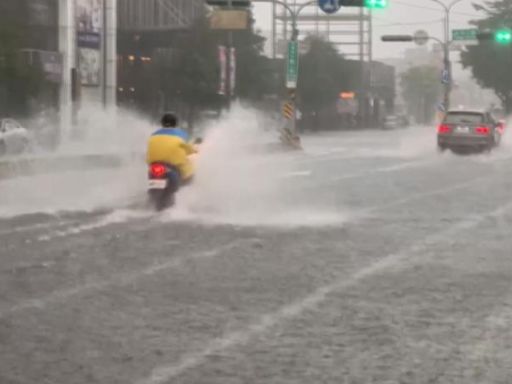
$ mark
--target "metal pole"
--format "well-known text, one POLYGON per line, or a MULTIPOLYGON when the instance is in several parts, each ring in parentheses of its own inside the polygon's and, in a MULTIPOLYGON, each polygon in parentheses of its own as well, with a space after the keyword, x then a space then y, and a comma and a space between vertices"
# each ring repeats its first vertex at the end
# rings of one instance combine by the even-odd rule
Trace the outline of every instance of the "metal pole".
POLYGON ((445 47, 445 69, 448 77, 448 81, 445 87, 445 110, 448 111, 450 107, 450 99, 452 87, 452 67, 450 57, 450 8, 446 8, 446 24, 445 47))
POLYGON ((371 63, 373 60, 373 12, 370 8, 369 13, 369 35, 368 39, 369 45, 368 50, 369 62, 371 63))
POLYGON ((364 64, 365 64, 364 43, 364 8, 360 8, 359 13, 359 52, 360 66, 361 70, 360 77, 359 113, 360 117, 360 125, 361 129, 364 126, 366 118, 366 76, 364 64))
MULTIPOLYGON (((292 33, 291 42, 297 42, 298 40, 299 32, 297 22, 298 17, 303 10, 310 5, 315 3, 315 1, 309 1, 300 5, 297 9, 295 0, 294 5, 295 5, 293 9, 287 7, 291 15, 292 25, 292 33)), ((292 131, 295 136, 297 133, 297 119, 296 96, 296 89, 292 90, 291 103, 293 107, 292 122, 292 131)))
POLYGON ((276 33, 277 33, 276 29, 277 27, 276 22, 277 13, 276 15, 277 9, 277 4, 274 2, 272 2, 272 57, 275 61, 276 55, 276 33))
POLYGON ((103 57, 102 70, 103 68, 102 89, 102 97, 103 107, 106 108, 107 106, 107 23, 107 0, 103 0, 103 26, 102 24, 103 40, 102 49, 103 57))
POLYGON ((450 43, 451 45, 450 36, 450 13, 454 6, 463 1, 464 0, 456 0, 452 1, 448 6, 440 0, 430 0, 440 5, 444 9, 445 13, 445 19, 444 32, 445 36, 444 43, 444 70, 448 77, 448 81, 445 85, 444 90, 444 104, 445 110, 448 110, 450 106, 450 97, 452 89, 452 67, 450 57, 450 43))
MULTIPOLYGON (((292 128, 291 128, 293 135, 297 135, 297 121, 296 100, 296 89, 292 91, 291 102, 293 107, 292 120, 292 128)), ((297 42, 299 32, 297 28, 297 17, 298 15, 294 8, 294 13, 293 11, 291 15, 292 19, 292 36, 291 41, 293 42, 297 42)))
MULTIPOLYGON (((227 79, 226 83, 227 85, 227 105, 228 111, 231 110, 232 97, 231 92, 232 87, 231 80, 231 72, 233 63, 231 61, 231 51, 233 44, 233 32, 229 29, 227 39, 228 37, 227 50, 227 69, 228 73, 226 77, 227 79)), ((232 0, 228 0, 228 5, 229 9, 232 9, 232 0)))

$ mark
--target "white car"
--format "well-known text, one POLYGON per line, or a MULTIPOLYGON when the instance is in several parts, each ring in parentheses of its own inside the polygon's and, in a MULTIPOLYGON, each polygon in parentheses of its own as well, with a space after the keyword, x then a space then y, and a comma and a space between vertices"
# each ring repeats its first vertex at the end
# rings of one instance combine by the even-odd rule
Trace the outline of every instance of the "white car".
POLYGON ((0 120, 0 156, 12 154, 18 154, 22 153, 28 149, 30 141, 30 137, 29 133, 20 123, 13 119, 5 118, 0 120))

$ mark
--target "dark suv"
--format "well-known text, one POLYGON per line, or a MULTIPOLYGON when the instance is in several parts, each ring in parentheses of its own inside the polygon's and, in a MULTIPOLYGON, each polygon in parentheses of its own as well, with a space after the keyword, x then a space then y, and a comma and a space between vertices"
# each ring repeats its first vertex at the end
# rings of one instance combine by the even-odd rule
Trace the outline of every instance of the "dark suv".
POLYGON ((493 148, 499 145, 504 128, 503 123, 499 122, 488 112, 464 110, 458 111, 449 111, 438 128, 437 133, 437 137, 438 147, 440 151, 450 149, 455 152, 465 150, 485 150, 489 151, 493 148))

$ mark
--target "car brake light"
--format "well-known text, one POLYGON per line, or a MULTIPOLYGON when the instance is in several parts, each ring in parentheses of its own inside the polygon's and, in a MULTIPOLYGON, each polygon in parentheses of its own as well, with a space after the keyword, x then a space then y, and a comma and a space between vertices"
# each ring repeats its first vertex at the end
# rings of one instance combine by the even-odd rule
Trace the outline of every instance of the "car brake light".
POLYGON ((164 165, 160 164, 152 164, 150 167, 150 172, 151 176, 158 178, 160 178, 164 177, 167 171, 166 167, 164 165))
POLYGON ((482 135, 488 135, 490 132, 490 128, 485 126, 480 126, 475 129, 476 133, 482 135))
POLYGON ((438 133, 441 134, 445 134, 450 132, 450 128, 449 126, 445 124, 442 124, 438 126, 438 133))

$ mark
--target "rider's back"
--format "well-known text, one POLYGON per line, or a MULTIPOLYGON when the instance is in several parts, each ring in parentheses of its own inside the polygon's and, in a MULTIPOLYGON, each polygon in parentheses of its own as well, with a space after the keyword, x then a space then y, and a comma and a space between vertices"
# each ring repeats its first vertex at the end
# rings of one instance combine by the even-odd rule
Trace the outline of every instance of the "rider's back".
POLYGON ((161 162, 173 165, 179 165, 184 164, 187 160, 186 142, 187 138, 185 133, 181 130, 176 128, 164 128, 153 133, 148 142, 147 155, 147 162, 150 163, 161 162))

